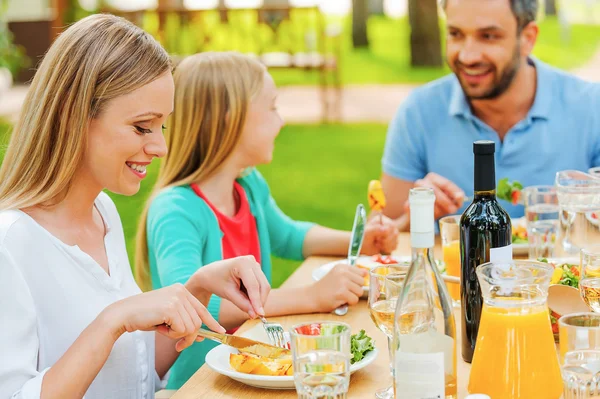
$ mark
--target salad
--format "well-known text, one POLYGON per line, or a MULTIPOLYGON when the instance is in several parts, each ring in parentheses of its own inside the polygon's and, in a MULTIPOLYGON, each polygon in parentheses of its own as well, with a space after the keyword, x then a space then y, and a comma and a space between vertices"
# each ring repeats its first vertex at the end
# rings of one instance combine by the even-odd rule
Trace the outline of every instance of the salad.
MULTIPOLYGON (((359 333, 351 335, 351 340, 350 344, 351 348, 351 365, 363 359, 367 353, 375 349, 372 338, 366 334, 365 330, 361 329, 359 333)), ((336 334, 342 331, 343 326, 339 326, 316 323, 312 323, 314 324, 304 325, 296 331, 306 335, 324 335, 324 336, 336 334)))
MULTIPOLYGON (((575 288, 579 288, 580 273, 578 265, 566 263, 560 264, 554 264, 545 259, 538 259, 542 262, 549 263, 554 266, 554 270, 550 284, 557 284, 570 286, 575 288)), ((550 316, 553 334, 558 335, 558 319, 562 316, 553 311, 550 311, 550 316)))
POLYGON ((527 229, 524 223, 520 223, 516 222, 518 223, 513 223, 512 228, 512 243, 515 244, 527 244, 528 242, 528 236, 527 229))
POLYGON ((497 197, 499 199, 505 200, 512 203, 513 205, 517 205, 521 200, 521 193, 523 189, 523 185, 517 181, 509 182, 508 178, 504 178, 499 180, 496 191, 497 197))

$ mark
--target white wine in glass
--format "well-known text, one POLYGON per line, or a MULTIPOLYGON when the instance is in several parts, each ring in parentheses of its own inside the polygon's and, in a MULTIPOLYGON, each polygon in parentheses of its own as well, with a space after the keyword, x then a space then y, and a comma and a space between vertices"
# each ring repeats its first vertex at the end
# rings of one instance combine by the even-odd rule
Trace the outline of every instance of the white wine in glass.
MULTIPOLYGON (((388 337, 388 352, 391 348, 391 341, 393 337, 394 321, 397 299, 402 289, 402 287, 408 269, 406 265, 381 265, 370 270, 369 299, 368 301, 371 317, 376 326, 388 337)), ((393 385, 375 392, 378 399, 391 399, 394 397, 393 385)), ((392 370, 391 357, 390 355, 390 370, 392 370)))
POLYGON ((581 296, 585 302, 588 306, 593 312, 600 313, 600 278, 596 277, 588 277, 580 280, 579 285, 581 296))

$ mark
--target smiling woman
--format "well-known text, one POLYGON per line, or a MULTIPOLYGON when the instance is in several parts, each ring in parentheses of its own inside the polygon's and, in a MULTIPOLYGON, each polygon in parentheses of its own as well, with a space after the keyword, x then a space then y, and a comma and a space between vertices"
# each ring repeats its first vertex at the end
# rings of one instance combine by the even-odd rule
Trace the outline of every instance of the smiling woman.
POLYGON ((171 366, 180 352, 197 340, 197 330, 203 324, 216 331, 225 332, 205 308, 212 293, 231 300, 240 308, 260 314, 270 287, 256 262, 245 257, 211 264, 181 283, 143 294, 133 279, 127 256, 122 225, 115 206, 103 189, 128 196, 136 193, 152 159, 167 153, 161 127, 173 108, 174 87, 169 56, 151 36, 127 21, 110 15, 93 15, 72 25, 55 41, 36 72, 19 119, 15 126, 0 173, 0 318, 12 327, 0 331, 0 396, 24 399, 37 398, 154 398, 155 383, 171 366), (242 281, 248 296, 239 290, 242 281))

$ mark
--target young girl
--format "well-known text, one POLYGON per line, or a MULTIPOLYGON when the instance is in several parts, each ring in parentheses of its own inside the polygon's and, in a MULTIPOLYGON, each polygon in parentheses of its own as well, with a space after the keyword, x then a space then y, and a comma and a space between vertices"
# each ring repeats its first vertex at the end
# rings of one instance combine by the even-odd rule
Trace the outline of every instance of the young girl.
MULTIPOLYGON (((351 232, 333 230, 310 223, 293 221, 280 210, 271 195, 267 183, 253 166, 269 163, 272 158, 274 143, 283 123, 275 107, 276 86, 263 65, 249 57, 234 53, 201 53, 183 60, 175 72, 175 106, 166 134, 169 153, 163 161, 153 197, 139 227, 136 269, 138 283, 156 288, 186 280, 206 263, 241 255, 251 255, 261 264, 263 272, 271 279, 271 253, 283 258, 300 259, 314 255, 346 255, 351 232)), ((319 282, 305 286, 272 290, 265 308, 267 316, 331 311, 344 303, 355 304, 363 292, 364 270, 340 265, 319 282)), ((214 345, 204 342, 194 345, 180 357, 173 367, 168 387, 175 388, 180 386, 203 364, 207 351, 214 345)), ((391 223, 383 226, 376 217, 367 227, 362 251, 367 254, 394 250, 397 234, 391 223)), ((238 327, 248 316, 235 308, 229 301, 213 296, 207 309, 226 328, 238 327)))
POLYGON ((150 161, 167 153, 161 127, 173 107, 173 83, 169 57, 153 38, 125 20, 107 15, 94 15, 78 22, 64 32, 51 47, 35 75, 0 171, 0 326, 0 396, 24 399, 47 398, 125 399, 154 397, 155 383, 171 366, 181 350, 196 341, 196 332, 203 322, 215 331, 224 331, 205 308, 212 292, 221 295, 254 314, 259 313, 270 289, 258 263, 246 257, 217 262, 189 275, 185 287, 180 284, 143 294, 135 283, 128 260, 122 226, 115 206, 103 189, 126 195, 136 194, 150 161), (239 289, 242 281, 252 299, 252 305, 239 289))

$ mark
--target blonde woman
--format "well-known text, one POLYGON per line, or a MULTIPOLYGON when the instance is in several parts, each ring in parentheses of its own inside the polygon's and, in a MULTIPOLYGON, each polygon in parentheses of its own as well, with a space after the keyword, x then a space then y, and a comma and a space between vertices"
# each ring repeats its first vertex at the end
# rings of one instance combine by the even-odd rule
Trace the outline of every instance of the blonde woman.
POLYGON ((45 398, 127 399, 154 397, 155 382, 168 370, 181 351, 196 340, 196 332, 203 322, 213 330, 224 331, 206 309, 211 293, 222 295, 251 313, 263 313, 262 304, 270 288, 257 263, 248 256, 215 263, 191 275, 181 284, 142 294, 133 278, 126 252, 122 226, 116 208, 103 189, 126 195, 136 194, 150 161, 167 153, 161 127, 173 108, 173 84, 169 56, 148 34, 122 19, 106 15, 94 15, 78 22, 65 31, 50 48, 33 80, 19 120, 15 127, 0 173, 0 384, 0 398, 45 398), (239 288, 243 281, 252 303, 239 288))
MULTIPOLYGON (((313 255, 342 255, 347 253, 350 232, 333 230, 310 223, 293 221, 280 210, 271 195, 267 183, 253 166, 271 162, 275 139, 283 124, 275 106, 276 89, 272 78, 260 63, 248 57, 234 53, 203 53, 186 58, 175 70, 175 106, 166 135, 169 153, 162 163, 154 197, 139 227, 136 267, 138 282, 156 288, 184 280, 208 263, 241 255, 251 255, 261 264, 263 272, 271 279, 271 253, 283 258, 300 259, 313 255)), ((364 272, 359 268, 337 267, 322 280, 306 286, 272 290, 264 310, 268 316, 331 311, 344 303, 355 304, 363 291, 364 272)), ((172 370, 168 387, 176 388, 182 385, 204 361, 206 353, 213 346, 208 342, 195 344, 178 359, 172 370)), ((367 227, 363 250, 368 254, 395 249, 397 233, 390 222, 384 227, 376 220, 367 227)), ((226 328, 236 328, 248 317, 228 301, 214 296, 207 309, 226 328)))

